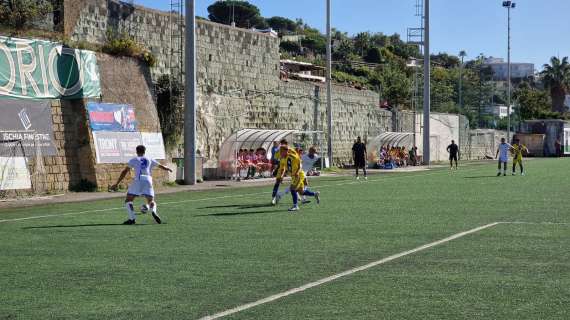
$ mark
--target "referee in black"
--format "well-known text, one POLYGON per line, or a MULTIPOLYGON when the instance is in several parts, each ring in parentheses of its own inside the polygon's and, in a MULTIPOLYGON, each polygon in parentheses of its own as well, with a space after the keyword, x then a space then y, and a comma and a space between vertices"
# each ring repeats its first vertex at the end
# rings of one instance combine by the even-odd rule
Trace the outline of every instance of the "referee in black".
POLYGON ((453 168, 453 163, 455 160, 455 169, 458 170, 458 164, 459 146, 454 142, 456 141, 452 140, 450 145, 447 147, 447 151, 449 154, 450 166, 450 170, 454 169, 453 168))
POLYGON ((366 161, 366 145, 361 141, 361 137, 359 136, 353 146, 352 149, 353 158, 355 166, 356 172, 356 178, 358 181, 359 177, 359 168, 362 168, 364 175, 364 179, 367 180, 366 161))

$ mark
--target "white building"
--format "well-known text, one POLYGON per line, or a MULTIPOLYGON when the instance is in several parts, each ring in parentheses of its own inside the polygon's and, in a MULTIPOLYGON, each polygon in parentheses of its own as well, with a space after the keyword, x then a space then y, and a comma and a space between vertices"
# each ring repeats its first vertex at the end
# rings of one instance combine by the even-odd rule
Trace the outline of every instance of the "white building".
MULTIPOLYGON (((491 105, 493 106, 489 106, 485 107, 485 111, 484 109, 485 114, 492 115, 501 119, 506 118, 508 115, 508 107, 505 105, 491 105)), ((511 108, 511 115, 514 114, 514 109, 512 105, 511 108)))
MULTIPOLYGON (((485 59, 484 65, 488 66, 494 71, 493 80, 500 81, 506 81, 508 78, 508 63, 501 58, 495 58, 492 57, 485 59)), ((535 71, 534 64, 530 63, 515 63, 511 62, 511 79, 522 78, 526 78, 534 76, 535 71)))

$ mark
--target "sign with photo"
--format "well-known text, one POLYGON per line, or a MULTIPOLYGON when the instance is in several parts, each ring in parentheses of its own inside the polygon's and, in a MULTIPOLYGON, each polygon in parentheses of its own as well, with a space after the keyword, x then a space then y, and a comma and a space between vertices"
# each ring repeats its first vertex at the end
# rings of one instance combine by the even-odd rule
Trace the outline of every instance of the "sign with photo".
POLYGON ((31 189, 31 180, 26 161, 25 157, 0 157, 0 190, 31 189))
POLYGON ((0 157, 16 150, 20 152, 23 147, 26 156, 35 155, 36 151, 40 149, 42 156, 52 156, 58 154, 53 142, 53 135, 51 105, 49 101, 27 100, 17 99, 0 99, 0 108, 1 112, 0 121, 0 157))
POLYGON ((121 104, 101 103, 89 102, 87 106, 90 124, 93 131, 104 131, 127 132, 135 132, 137 128, 137 124, 134 109, 131 105, 121 104))
POLYGON ((162 134, 160 133, 152 133, 142 132, 141 135, 142 139, 142 143, 146 148, 146 155, 150 158, 159 160, 166 159, 165 149, 162 134))

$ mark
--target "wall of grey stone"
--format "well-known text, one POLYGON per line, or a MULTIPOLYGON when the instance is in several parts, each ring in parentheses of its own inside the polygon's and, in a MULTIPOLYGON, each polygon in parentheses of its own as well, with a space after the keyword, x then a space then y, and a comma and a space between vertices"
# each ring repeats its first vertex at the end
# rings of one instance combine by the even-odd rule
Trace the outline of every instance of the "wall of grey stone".
MULTIPOLYGON (((198 139, 197 148, 205 159, 205 167, 217 167, 219 149, 224 139, 237 130, 247 128, 317 130, 326 131, 326 91, 323 86, 308 82, 290 81, 286 82, 279 80, 279 40, 264 34, 199 20, 197 24, 197 78, 198 90, 197 125, 198 139), (320 100, 315 104, 315 85, 319 88, 320 100)), ((157 66, 150 70, 154 81, 159 75, 169 73, 170 49, 170 14, 137 6, 132 6, 114 1, 80 0, 84 6, 74 6, 77 17, 75 27, 71 28, 72 39, 100 43, 104 42, 106 29, 112 29, 120 33, 127 33, 148 47, 158 59, 157 66)), ((350 163, 350 149, 355 136, 371 137, 385 131, 392 131, 391 113, 380 109, 377 93, 340 86, 334 86, 333 93, 334 126, 333 137, 336 164, 350 163)), ((70 21, 66 15, 66 27, 70 21)), ((413 127, 402 124, 402 128, 413 127)))

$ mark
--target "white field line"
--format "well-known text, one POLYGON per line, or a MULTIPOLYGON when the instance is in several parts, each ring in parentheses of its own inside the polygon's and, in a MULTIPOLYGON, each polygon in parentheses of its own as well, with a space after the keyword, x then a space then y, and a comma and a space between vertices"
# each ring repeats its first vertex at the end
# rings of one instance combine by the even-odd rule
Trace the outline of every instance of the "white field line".
POLYGON ((211 315, 200 318, 199 320, 212 320, 217 319, 243 311, 263 304, 269 303, 282 298, 305 291, 311 288, 319 286, 346 276, 372 268, 403 257, 431 248, 480 231, 489 228, 499 225, 502 222, 495 222, 490 224, 484 225, 470 230, 455 234, 446 238, 406 251, 372 262, 368 264, 345 271, 298 287, 249 303, 211 315))
MULTIPOLYGON (((110 208, 72 212, 28 217, 0 220, 0 223, 14 222, 37 219, 78 215, 92 213, 104 212, 121 210, 125 207, 116 207, 110 208)), ((217 200, 221 199, 242 197, 255 195, 266 194, 271 192, 264 192, 262 193, 253 193, 233 195, 214 197, 197 199, 193 199, 160 203, 162 206, 167 205, 175 205, 193 202, 217 200)), ((342 183, 319 186, 319 188, 334 187, 346 185, 365 183, 381 182, 385 181, 387 177, 380 179, 373 179, 365 182, 355 181, 346 182, 342 183)), ((424 174, 398 176, 394 175, 393 178, 402 178, 424 176, 432 175, 441 173, 441 170, 436 172, 431 172, 424 174)), ((468 169, 464 171, 474 170, 472 169, 468 169)))
POLYGON ((570 223, 560 222, 534 222, 516 221, 512 221, 510 222, 499 222, 502 224, 511 224, 534 225, 553 225, 570 226, 570 223))

